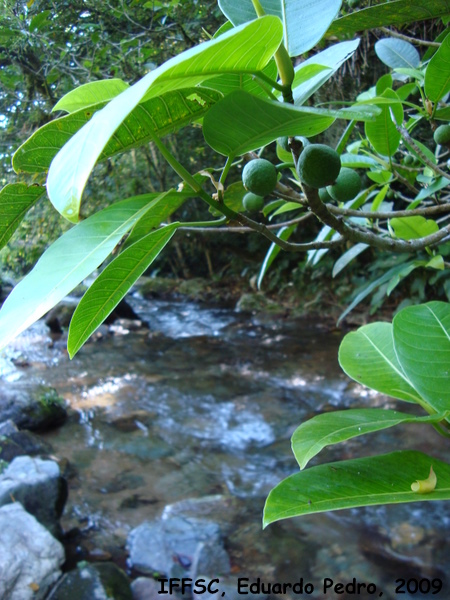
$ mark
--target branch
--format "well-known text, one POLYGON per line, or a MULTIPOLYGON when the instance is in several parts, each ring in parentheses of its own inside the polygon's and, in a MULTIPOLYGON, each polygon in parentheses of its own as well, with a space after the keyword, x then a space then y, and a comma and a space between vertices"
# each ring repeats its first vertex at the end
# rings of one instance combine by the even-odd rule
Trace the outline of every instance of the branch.
POLYGON ((371 219, 388 219, 398 217, 405 217, 421 215, 429 216, 439 214, 445 214, 450 213, 450 203, 436 205, 414 209, 409 209, 394 211, 365 211, 341 208, 330 204, 325 205, 332 214, 352 217, 359 217, 371 219))
POLYGON ((392 37, 400 39, 416 45, 422 46, 435 47, 439 48, 441 44, 437 42, 433 42, 422 40, 401 34, 395 31, 393 31, 386 27, 380 27, 379 29, 384 33, 392 37))
POLYGON ((428 166, 435 172, 447 179, 450 179, 450 175, 445 172, 436 165, 431 162, 428 158, 415 143, 409 134, 405 127, 397 124, 391 108, 389 108, 392 120, 396 128, 400 134, 403 139, 409 144, 420 157, 424 163, 428 166))

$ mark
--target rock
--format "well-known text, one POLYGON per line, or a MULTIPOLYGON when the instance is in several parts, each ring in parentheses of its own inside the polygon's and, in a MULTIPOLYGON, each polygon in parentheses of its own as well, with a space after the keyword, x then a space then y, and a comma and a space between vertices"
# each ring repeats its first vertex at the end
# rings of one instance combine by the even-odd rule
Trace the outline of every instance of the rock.
POLYGON ((60 567, 65 559, 63 546, 32 516, 27 513, 19 501, 0 507, 0 599, 5 600, 40 600, 45 597, 49 588, 61 576, 60 567))
MULTIPOLYGON (((253 598, 260 600, 264 600, 268 597, 267 594, 249 592, 249 587, 245 587, 242 591, 239 592, 239 585, 236 577, 220 577, 219 581, 212 589, 219 588, 219 593, 211 593, 207 591, 201 594, 193 593, 193 600, 217 600, 217 598, 225 597, 228 600, 242 600, 242 596, 245 595, 246 600, 253 598)), ((254 580, 249 577, 248 584, 252 583, 254 580)), ((208 584, 210 580, 206 579, 206 584, 208 584)))
POLYGON ((261 313, 259 312, 270 313, 282 313, 286 310, 284 307, 271 300, 261 293, 244 293, 237 302, 236 306, 236 310, 240 312, 261 313))
POLYGON ((118 567, 112 563, 94 563, 92 564, 80 563, 78 568, 66 574, 64 578, 51 593, 51 600, 133 600, 130 584, 127 575, 118 567))
POLYGON ((0 391, 0 422, 8 420, 12 420, 18 428, 36 431, 46 431, 52 428, 60 425, 66 420, 67 414, 64 401, 58 394, 54 388, 48 386, 17 382, 2 387, 0 391))
POLYGON ((210 577, 220 575, 228 575, 231 570, 230 559, 227 552, 220 544, 207 542, 203 542, 198 545, 192 562, 191 571, 191 575, 194 580, 198 577, 206 575, 210 577))
POLYGON ((41 454, 52 454, 52 449, 51 445, 32 433, 25 430, 19 431, 13 421, 10 420, 0 423, 0 460, 11 462, 15 457, 24 455, 35 456, 41 454))
POLYGON ((198 498, 187 498, 165 506, 161 518, 166 519, 178 516, 184 518, 189 517, 207 519, 220 522, 221 530, 224 536, 230 535, 235 527, 234 521, 242 512, 242 504, 235 496, 215 494, 198 498), (226 521, 223 519, 226 514, 226 521))
POLYGON ((60 532, 59 519, 62 513, 67 496, 67 486, 65 481, 60 475, 59 467, 56 462, 27 456, 19 456, 13 460, 0 476, 0 506, 7 505, 14 501, 21 502, 25 509, 36 518, 39 522, 50 530, 54 535, 59 536, 60 532))
POLYGON ((182 517, 174 517, 152 522, 145 522, 130 532, 127 541, 127 549, 129 553, 129 562, 131 566, 143 573, 170 573, 174 565, 181 565, 185 571, 190 569, 199 544, 206 542, 221 546, 222 537, 219 525, 211 521, 182 517))
POLYGON ((163 596, 158 592, 161 588, 161 584, 156 580, 145 577, 140 577, 132 582, 131 587, 133 595, 133 600, 160 600, 163 596))

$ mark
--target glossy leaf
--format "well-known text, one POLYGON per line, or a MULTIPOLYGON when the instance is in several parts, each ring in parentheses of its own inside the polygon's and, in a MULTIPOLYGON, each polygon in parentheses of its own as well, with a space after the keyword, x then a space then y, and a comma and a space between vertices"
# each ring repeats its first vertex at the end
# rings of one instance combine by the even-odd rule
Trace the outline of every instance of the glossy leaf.
POLYGON ((73 315, 70 326, 67 346, 70 358, 74 356, 91 335, 103 322, 119 303, 137 280, 155 260, 173 236, 180 223, 173 223, 145 235, 118 255, 101 273, 83 296, 73 315))
POLYGON ((147 194, 118 202, 96 213, 65 233, 45 251, 31 272, 27 274, 13 290, 0 309, 0 347, 4 347, 16 336, 41 317, 61 300, 100 265, 139 218, 157 203, 159 194, 147 194))
MULTIPOLYGON (((403 108, 398 102, 399 99, 393 90, 385 90, 383 97, 388 100, 394 100, 393 104, 378 104, 382 110, 381 114, 373 121, 365 122, 365 133, 371 144, 377 152, 384 156, 392 156, 397 150, 400 144, 401 136, 392 120, 390 111, 392 110, 397 124, 401 124, 403 120, 403 108)), ((374 104, 378 105, 375 99, 374 104)))
POLYGON ((301 424, 295 431, 292 437, 292 449, 300 468, 304 469, 308 462, 324 448, 365 434, 378 431, 404 423, 438 423, 450 415, 450 410, 438 415, 416 416, 392 410, 373 408, 354 409, 335 411, 318 415, 301 424))
POLYGON ((292 86, 294 99, 296 105, 303 105, 310 96, 329 80, 334 73, 341 67, 343 63, 353 55, 359 46, 360 40, 356 39, 335 44, 309 58, 296 67, 294 81, 292 86), (328 68, 306 81, 302 81, 302 73, 304 69, 314 64, 318 64, 328 68))
POLYGON ((45 192, 45 188, 38 185, 28 186, 22 183, 13 183, 5 186, 0 192, 0 249, 6 244, 22 221, 26 213, 45 192))
POLYGON ((407 240, 421 238, 439 231, 439 226, 434 220, 428 219, 422 216, 413 216, 409 217, 393 218, 388 221, 393 230, 397 238, 405 239, 407 240))
POLYGON ((241 73, 255 73, 264 69, 281 42, 283 33, 281 21, 277 17, 267 16, 227 32, 217 38, 194 47, 169 60, 112 100, 72 137, 66 145, 56 155, 51 165, 47 182, 47 189, 50 200, 63 216, 74 222, 78 220, 81 197, 90 174, 108 141, 119 126, 139 103, 162 95, 167 92, 194 86, 209 78, 222 73, 234 72, 241 73))
POLYGON ((432 102, 437 102, 445 96, 450 90, 450 32, 442 42, 440 47, 431 59, 427 67, 425 75, 425 94, 432 102))
POLYGON ((450 303, 433 301, 426 304, 406 307, 393 318, 393 336, 397 358, 408 378, 424 399, 438 412, 449 409, 450 405, 450 303))
POLYGON ((341 164, 346 167, 353 168, 368 168, 379 167, 380 163, 376 159, 369 156, 357 154, 346 153, 341 155, 341 164))
POLYGON ((370 388, 398 399, 413 402, 420 400, 420 396, 404 372, 399 362, 394 348, 392 323, 376 322, 360 327, 357 331, 348 333, 344 338, 339 349, 339 363, 346 374, 356 381, 370 388))
POLYGON ((84 84, 71 91, 62 97, 53 108, 51 112, 64 111, 68 113, 72 113, 85 108, 109 101, 128 88, 129 84, 119 79, 106 79, 108 80, 95 81, 84 84))
MULTIPOLYGON (((420 62, 420 55, 414 46, 410 43, 400 39, 394 38, 385 38, 376 42, 374 48, 379 59, 388 66, 393 69, 405 67, 406 68, 415 68, 419 66, 420 62)), ((380 93, 377 87, 377 94, 380 93)))
POLYGON ((332 24, 327 32, 327 37, 337 36, 339 38, 344 35, 351 36, 359 32, 391 25, 403 26, 406 24, 439 17, 450 14, 450 4, 448 0, 413 0, 393 0, 357 11, 336 20, 332 24))
MULTIPOLYGON (((315 46, 325 34, 329 26, 338 13, 342 2, 341 0, 316 0, 312 1, 284 0, 261 0, 262 7, 266 13, 276 15, 283 21, 285 30, 285 42, 289 55, 294 57, 306 52, 315 46)), ((219 6, 227 18, 236 26, 256 18, 256 13, 251 0, 219 0, 219 6)))
POLYGON ((270 493, 266 501, 263 520, 264 527, 276 521, 296 516, 363 506, 450 499, 450 465, 444 462, 417 451, 401 451, 383 455, 337 462, 316 466, 290 476, 275 487, 270 493), (425 479, 430 471, 432 465, 437 477, 437 485, 435 490, 428 494, 416 494, 411 489, 411 484, 418 479, 425 479))
MULTIPOLYGON (((197 88, 187 88, 165 94, 160 97, 151 99, 136 106, 114 133, 99 156, 99 162, 109 157, 129 150, 149 142, 155 133, 159 137, 175 131, 204 116, 211 106, 221 98, 221 94, 212 90, 197 88)), ((16 152, 13 157, 13 167, 16 172, 24 171, 33 173, 47 171, 53 159, 59 151, 83 125, 89 122, 97 111, 104 107, 103 103, 76 112, 51 122, 38 129, 16 152)))
POLYGON ((236 90, 226 96, 215 105, 206 115, 203 122, 203 133, 208 144, 215 150, 227 156, 237 156, 260 147, 269 143, 281 136, 296 135, 308 137, 322 132, 332 124, 335 118, 354 119, 376 119, 381 109, 369 106, 335 110, 307 107, 293 106, 288 104, 256 97, 241 90, 236 90))

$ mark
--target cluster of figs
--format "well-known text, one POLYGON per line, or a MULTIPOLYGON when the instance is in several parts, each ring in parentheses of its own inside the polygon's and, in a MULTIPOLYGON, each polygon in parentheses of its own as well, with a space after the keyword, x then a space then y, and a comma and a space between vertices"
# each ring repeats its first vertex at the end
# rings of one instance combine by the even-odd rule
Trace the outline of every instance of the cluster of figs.
MULTIPOLYGON (((324 202, 330 201, 345 202, 354 198, 361 190, 361 179, 358 173, 352 169, 342 166, 339 154, 332 148, 324 144, 317 144, 309 143, 304 138, 303 148, 296 166, 297 175, 301 183, 308 187, 318 189, 320 198, 324 202)), ((250 212, 260 211, 264 204, 264 197, 272 193, 276 186, 280 168, 285 168, 285 163, 277 167, 268 160, 261 158, 250 160, 242 170, 242 181, 247 192, 243 199, 244 209, 250 212)), ((290 151, 287 137, 278 139, 278 144, 285 150, 290 151)))

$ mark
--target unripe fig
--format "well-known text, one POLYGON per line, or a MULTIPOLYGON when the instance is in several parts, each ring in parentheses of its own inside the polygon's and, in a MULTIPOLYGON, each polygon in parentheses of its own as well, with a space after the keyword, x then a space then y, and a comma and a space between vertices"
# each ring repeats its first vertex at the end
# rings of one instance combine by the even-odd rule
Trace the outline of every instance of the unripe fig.
POLYGON ((276 167, 269 161, 265 159, 254 159, 247 163, 244 168, 242 174, 242 180, 245 188, 249 191, 259 196, 263 197, 271 193, 274 189, 277 183, 278 173, 276 167))
POLYGON ((341 161, 337 152, 328 146, 323 144, 308 144, 304 149, 300 155, 297 167, 297 172, 301 182, 313 188, 322 188, 333 183, 338 176, 341 169, 341 161))
POLYGON ((352 199, 361 191, 361 179, 358 173, 352 169, 343 166, 334 184, 327 187, 327 191, 333 199, 339 202, 344 202, 352 199))

